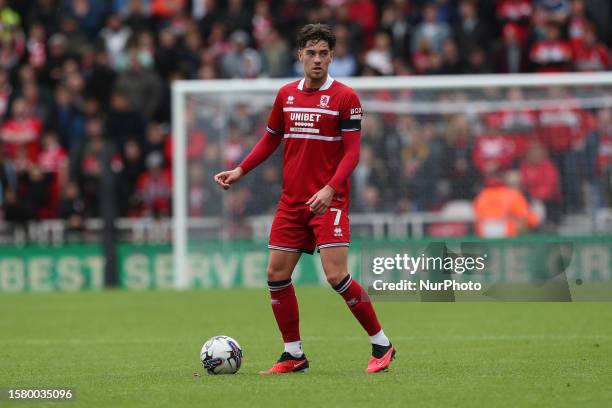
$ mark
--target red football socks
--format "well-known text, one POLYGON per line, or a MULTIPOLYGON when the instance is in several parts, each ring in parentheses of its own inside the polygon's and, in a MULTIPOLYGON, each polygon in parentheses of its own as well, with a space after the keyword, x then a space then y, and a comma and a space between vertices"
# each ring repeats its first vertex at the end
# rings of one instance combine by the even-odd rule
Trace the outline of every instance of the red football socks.
POLYGON ((381 327, 370 299, 367 293, 358 282, 349 275, 333 288, 342 296, 353 314, 367 332, 369 336, 373 336, 381 331, 381 327))
POLYGON ((299 312, 297 300, 291 279, 280 281, 268 281, 269 291, 270 291, 272 308, 281 334, 285 343, 298 341, 300 340, 299 323, 299 312))

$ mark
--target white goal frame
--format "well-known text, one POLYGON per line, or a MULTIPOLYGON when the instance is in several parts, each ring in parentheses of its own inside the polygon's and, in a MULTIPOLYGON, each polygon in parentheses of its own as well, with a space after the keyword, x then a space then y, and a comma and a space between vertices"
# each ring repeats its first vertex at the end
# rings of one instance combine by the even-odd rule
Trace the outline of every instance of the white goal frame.
MULTIPOLYGON (((188 257, 187 170, 187 161, 180 159, 186 151, 187 143, 187 134, 184 119, 186 95, 196 93, 221 93, 236 94, 252 91, 267 91, 273 94, 283 85, 298 78, 271 79, 265 78, 250 80, 181 80, 172 82, 172 114, 173 162, 173 242, 172 247, 175 289, 185 289, 189 288, 188 257)), ((439 76, 369 77, 341 78, 342 82, 359 91, 383 89, 394 90, 421 90, 478 89, 490 87, 503 88, 518 87, 612 85, 612 72, 596 73, 534 74, 497 74, 475 75, 439 76)))

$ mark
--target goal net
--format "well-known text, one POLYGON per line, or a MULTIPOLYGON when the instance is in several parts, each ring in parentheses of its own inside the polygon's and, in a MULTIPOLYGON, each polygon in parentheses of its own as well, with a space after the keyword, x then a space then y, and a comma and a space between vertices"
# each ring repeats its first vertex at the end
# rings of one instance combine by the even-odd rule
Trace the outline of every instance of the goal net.
MULTIPOLYGON (((363 107, 361 160, 351 180, 351 231, 353 237, 398 238, 429 236, 470 236, 474 234, 472 201, 489 178, 495 176, 522 191, 542 220, 540 231, 556 234, 590 234, 610 231, 612 155, 612 73, 536 75, 538 74, 416 77, 353 78, 341 80, 358 91, 363 107)), ((227 192, 214 185, 213 177, 217 172, 236 167, 263 134, 276 91, 289 80, 258 79, 222 81, 178 81, 173 84, 173 245, 175 282, 178 287, 191 286, 195 273, 229 262, 225 259, 198 258, 193 255, 214 247, 248 248, 251 241, 265 242, 280 193, 282 148, 227 192)), ((233 274, 219 274, 205 283, 221 286, 232 284, 233 274)), ((244 259, 245 267, 261 268, 262 259, 244 259)), ((249 279, 248 271, 241 279, 249 279)))

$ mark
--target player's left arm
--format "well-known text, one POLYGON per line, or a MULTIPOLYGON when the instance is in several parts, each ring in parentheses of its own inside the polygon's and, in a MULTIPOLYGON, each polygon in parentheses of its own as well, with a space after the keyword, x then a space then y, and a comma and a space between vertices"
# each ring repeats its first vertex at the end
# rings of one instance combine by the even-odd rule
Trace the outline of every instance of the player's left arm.
POLYGON ((312 212, 316 214, 323 214, 328 209, 335 194, 347 181, 359 162, 360 154, 360 141, 362 110, 357 96, 353 91, 340 108, 340 131, 342 136, 343 150, 343 156, 333 176, 327 184, 310 198, 306 204, 310 206, 312 212))

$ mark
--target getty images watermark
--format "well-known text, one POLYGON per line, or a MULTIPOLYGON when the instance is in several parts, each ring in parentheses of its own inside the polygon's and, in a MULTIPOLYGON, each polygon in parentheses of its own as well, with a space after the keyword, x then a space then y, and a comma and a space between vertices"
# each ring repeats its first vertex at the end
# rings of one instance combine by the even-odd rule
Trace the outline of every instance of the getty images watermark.
POLYGON ((612 301, 612 237, 576 241, 554 237, 532 237, 509 240, 481 240, 467 241, 449 239, 445 241, 416 240, 412 241, 369 241, 361 244, 361 282, 373 300, 442 302, 471 301, 570 301, 583 300, 612 301))
POLYGON ((464 291, 482 291, 482 283, 470 280, 462 282, 452 278, 444 279, 420 279, 416 280, 406 279, 400 279, 388 281, 383 275, 392 271, 395 275, 413 277, 418 272, 430 272, 451 271, 459 275, 466 273, 482 273, 485 269, 487 255, 477 256, 430 256, 423 254, 415 257, 404 253, 391 256, 378 256, 373 258, 371 272, 375 277, 371 285, 374 291, 439 291, 443 290, 464 291))

